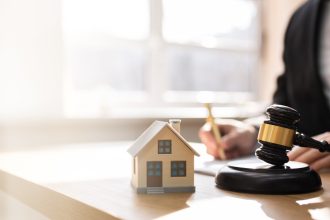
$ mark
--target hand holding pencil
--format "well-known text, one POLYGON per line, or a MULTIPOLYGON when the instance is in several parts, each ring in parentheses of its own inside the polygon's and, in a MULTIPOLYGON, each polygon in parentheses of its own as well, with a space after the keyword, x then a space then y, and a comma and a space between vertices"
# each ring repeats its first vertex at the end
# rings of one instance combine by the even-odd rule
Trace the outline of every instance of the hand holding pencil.
POLYGON ((215 120, 213 116, 211 104, 210 103, 206 103, 205 106, 207 108, 208 112, 208 116, 206 120, 206 122, 210 124, 214 138, 218 147, 218 155, 220 159, 225 160, 226 158, 226 154, 225 156, 224 150, 221 146, 221 134, 219 130, 218 126, 215 122, 215 120))
POLYGON ((206 147, 208 153, 212 155, 216 158, 222 160, 235 158, 253 153, 255 148, 256 142, 257 130, 251 125, 237 120, 229 119, 215 119, 212 113, 212 109, 211 104, 207 103, 205 106, 208 112, 208 117, 206 118, 206 122, 199 132, 199 136, 202 142, 206 147))

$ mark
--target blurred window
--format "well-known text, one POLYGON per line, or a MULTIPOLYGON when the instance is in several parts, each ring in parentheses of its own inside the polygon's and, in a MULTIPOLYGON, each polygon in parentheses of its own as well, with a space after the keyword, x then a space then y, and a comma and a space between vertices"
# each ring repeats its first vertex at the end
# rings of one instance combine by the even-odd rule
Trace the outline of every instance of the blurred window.
POLYGON ((260 21, 260 0, 63 0, 63 35, 65 50, 65 97, 70 106, 77 104, 88 109, 91 105, 106 109, 123 102, 127 103, 138 102, 153 105, 180 102, 187 100, 193 102, 200 91, 210 91, 216 95, 242 94, 244 98, 253 99, 257 88, 258 60, 260 53, 261 28, 260 21))

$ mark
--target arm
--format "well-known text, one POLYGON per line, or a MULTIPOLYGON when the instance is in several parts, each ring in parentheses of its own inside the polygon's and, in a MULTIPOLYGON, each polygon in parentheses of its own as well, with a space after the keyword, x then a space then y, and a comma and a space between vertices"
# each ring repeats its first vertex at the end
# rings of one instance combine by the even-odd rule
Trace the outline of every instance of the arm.
POLYGON ((273 103, 275 104, 279 104, 283 105, 290 106, 290 102, 288 97, 290 97, 288 89, 288 86, 290 86, 289 80, 288 79, 290 71, 292 64, 292 59, 290 61, 290 52, 292 57, 292 43, 296 40, 295 38, 297 34, 296 31, 297 15, 301 9, 298 9, 291 17, 286 30, 284 38, 284 50, 282 58, 284 65, 284 70, 282 74, 277 78, 277 86, 275 91, 273 95, 273 103))
POLYGON ((287 81, 288 63, 288 39, 288 35, 289 29, 291 25, 289 24, 285 35, 284 46, 283 60, 285 69, 283 73, 277 78, 277 86, 275 91, 273 95, 273 103, 276 104, 288 105, 289 104, 288 97, 287 81))
POLYGON ((288 103, 288 98, 287 90, 286 85, 287 87, 286 73, 284 72, 283 74, 278 77, 277 82, 277 87, 273 96, 273 103, 277 104, 286 105, 287 107, 288 103))

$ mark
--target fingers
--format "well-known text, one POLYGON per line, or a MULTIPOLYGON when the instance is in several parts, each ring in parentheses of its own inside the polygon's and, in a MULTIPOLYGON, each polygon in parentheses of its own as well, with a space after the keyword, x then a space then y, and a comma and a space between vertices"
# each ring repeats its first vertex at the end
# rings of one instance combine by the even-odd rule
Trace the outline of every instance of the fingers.
POLYGON ((230 149, 235 147, 236 146, 237 146, 238 137, 236 136, 238 136, 236 132, 232 132, 222 137, 222 146, 224 149, 225 150, 229 151, 230 149))
POLYGON ((306 148, 302 147, 295 147, 294 150, 288 153, 289 159, 292 160, 309 164, 312 169, 317 171, 323 168, 330 168, 330 154, 328 153, 322 153, 315 149, 306 148))
POLYGON ((309 164, 311 164, 316 161, 320 159, 321 159, 327 155, 328 154, 320 153, 318 150, 314 149, 308 149, 306 152, 298 156, 295 160, 295 161, 302 162, 309 164))
POLYGON ((203 126, 203 128, 199 131, 199 135, 200 139, 205 146, 206 146, 207 152, 209 154, 215 157, 215 158, 219 158, 218 151, 218 147, 215 139, 212 133, 208 128, 203 126))
MULTIPOLYGON (((302 147, 301 147, 295 146, 292 151, 288 153, 289 159, 291 160, 295 160, 299 157, 305 154, 308 151, 313 149, 302 147)), ((313 137, 314 139, 319 140, 329 140, 330 135, 329 132, 325 132, 313 137)), ((305 156, 304 156, 301 158, 300 159, 304 160, 305 156)), ((316 153, 315 153, 312 155, 316 156, 316 153)), ((307 154, 310 155, 313 153, 311 153, 307 154)), ((319 152, 316 150, 315 150, 315 151, 319 152)))
POLYGON ((290 160, 296 160, 296 158, 297 158, 309 150, 308 148, 301 147, 295 146, 297 147, 294 147, 292 151, 291 151, 287 154, 290 160))
POLYGON ((327 136, 326 133, 321 133, 321 134, 314 136, 311 138, 318 140, 322 140, 327 136))
POLYGON ((323 168, 330 168, 330 154, 326 154, 326 156, 318 160, 317 160, 310 164, 310 166, 312 169, 317 171, 323 168))
POLYGON ((324 140, 329 141, 330 139, 330 132, 325 132, 323 133, 322 133, 313 137, 315 139, 320 141, 324 140))
MULTIPOLYGON (((322 153, 315 149, 313 149, 302 147, 295 147, 292 151, 288 153, 289 159, 292 160, 309 164, 311 168, 315 170, 319 170, 323 168, 330 168, 330 154, 328 153, 322 153)), ((328 132, 324 132, 326 133, 323 133, 313 137, 314 139, 319 140, 324 140, 329 141, 330 139, 330 133, 328 132)))
POLYGON ((230 119, 216 119, 216 121, 215 121, 218 126, 221 133, 223 135, 230 133, 234 128, 235 130, 235 127, 243 123, 236 120, 230 119))
POLYGON ((254 137, 255 128, 252 129, 248 126, 241 122, 234 120, 217 120, 217 122, 221 135, 222 133, 221 143, 217 143, 212 131, 211 124, 207 123, 201 128, 199 132, 199 136, 201 140, 205 145, 207 149, 207 153, 219 159, 230 159, 245 155, 252 151, 256 141, 254 137), (224 151, 226 157, 222 158, 222 148, 224 151))
MULTIPOLYGON (((221 139, 221 143, 217 143, 212 131, 211 126, 208 122, 200 129, 199 134, 199 136, 202 142, 206 147, 207 153, 217 158, 218 159, 229 159, 233 158, 238 157, 238 153, 232 150, 235 144, 235 136, 234 132, 225 134, 221 139), (222 154, 221 150, 223 149, 224 150, 225 158, 221 158, 222 154)), ((227 129, 226 125, 222 125, 219 127, 226 127, 226 130, 227 129)))
POLYGON ((227 160, 236 158, 240 156, 241 156, 241 154, 238 148, 234 147, 234 148, 229 150, 225 150, 224 152, 226 156, 226 158, 227 160))

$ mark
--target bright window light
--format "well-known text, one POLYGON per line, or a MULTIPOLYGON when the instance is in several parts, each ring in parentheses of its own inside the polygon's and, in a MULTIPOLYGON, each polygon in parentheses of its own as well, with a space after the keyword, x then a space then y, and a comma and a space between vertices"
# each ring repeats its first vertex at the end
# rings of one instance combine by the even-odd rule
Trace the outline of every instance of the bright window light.
POLYGON ((81 33, 79 34, 94 33, 103 34, 118 38, 123 38, 137 40, 147 39, 149 32, 149 13, 148 0, 63 0, 63 27, 66 34, 74 34, 81 33))
POLYGON ((224 37, 241 40, 244 39, 256 37, 256 33, 254 33, 255 20, 257 13, 256 2, 245 0, 180 0, 164 0, 164 23, 163 30, 165 39, 172 42, 201 42, 207 45, 216 45, 217 38, 224 37), (249 34, 242 35, 239 33, 247 33, 249 34))
POLYGON ((207 91, 212 92, 216 99, 225 102, 239 102, 250 101, 254 97, 257 90, 257 79, 260 51, 261 29, 260 20, 261 0, 62 0, 63 15, 62 20, 65 57, 65 95, 66 112, 75 112, 69 115, 83 115, 79 111, 91 111, 93 116, 106 115, 115 108, 125 106, 159 107, 196 105, 200 92, 207 91))

